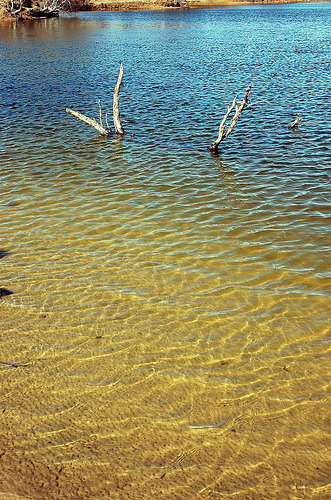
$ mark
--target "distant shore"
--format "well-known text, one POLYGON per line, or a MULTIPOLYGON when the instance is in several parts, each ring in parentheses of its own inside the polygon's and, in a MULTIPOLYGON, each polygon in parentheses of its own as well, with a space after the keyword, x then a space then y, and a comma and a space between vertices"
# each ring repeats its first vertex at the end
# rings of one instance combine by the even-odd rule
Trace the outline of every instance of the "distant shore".
MULTIPOLYGON (((157 10, 174 10, 197 9, 202 9, 226 6, 257 5, 285 4, 302 3, 317 3, 329 0, 77 0, 77 5, 81 6, 75 10, 79 11, 134 11, 157 10)), ((59 13, 57 12, 46 15, 38 10, 38 5, 37 0, 29 0, 31 4, 31 8, 23 8, 22 12, 17 16, 12 16, 0 0, 0 20, 13 20, 42 19, 48 17, 57 17, 59 13)))
POLYGON ((182 2, 174 0, 154 0, 150 1, 138 0, 92 0, 89 2, 90 10, 97 11, 117 11, 140 10, 172 10, 177 9, 179 10, 188 9, 211 8, 221 6, 258 5, 281 4, 304 3, 317 3, 324 0, 191 0, 187 0, 186 2, 182 2))

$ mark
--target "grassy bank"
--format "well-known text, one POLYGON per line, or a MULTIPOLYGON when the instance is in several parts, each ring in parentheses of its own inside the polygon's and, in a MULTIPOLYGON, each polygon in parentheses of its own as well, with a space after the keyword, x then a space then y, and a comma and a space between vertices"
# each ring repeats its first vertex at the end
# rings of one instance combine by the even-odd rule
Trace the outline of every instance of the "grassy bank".
POLYGON ((139 0, 91 0, 89 3, 91 10, 103 11, 118 10, 153 10, 181 8, 205 8, 217 6, 255 4, 274 4, 299 3, 301 0, 221 0, 160 0, 153 0, 149 1, 139 0))
MULTIPOLYGON (((217 6, 222 6, 256 4, 274 4, 299 3, 305 0, 75 0, 69 4, 74 7, 74 10, 113 11, 145 10, 181 9, 200 8, 211 8, 217 6)), ((39 4, 36 0, 27 0, 28 4, 28 8, 24 7, 20 13, 15 15, 8 11, 5 0, 0 0, 0 20, 20 20, 38 18, 53 17, 59 13, 46 14, 37 9, 39 4)), ((322 0, 313 0, 311 1, 324 1, 322 0)))

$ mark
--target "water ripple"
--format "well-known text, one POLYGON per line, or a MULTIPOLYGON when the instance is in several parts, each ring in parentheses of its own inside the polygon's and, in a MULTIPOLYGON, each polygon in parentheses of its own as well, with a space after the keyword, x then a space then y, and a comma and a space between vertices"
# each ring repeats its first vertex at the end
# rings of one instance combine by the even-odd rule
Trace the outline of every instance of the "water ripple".
POLYGON ((1 373, 4 389, 0 394, 3 491, 35 498, 177 498, 292 498, 326 498, 327 379, 329 284, 329 205, 328 132, 321 124, 329 123, 328 90, 330 16, 328 4, 294 5, 160 12, 81 13, 76 17, 0 26, 1 69, 0 150, 1 285, 15 292, 1 298, 1 373), (122 119, 128 134, 122 138, 97 138, 92 130, 65 114, 67 106, 97 117, 99 98, 109 111, 120 59, 124 61, 125 75, 121 98, 122 119), (253 84, 252 99, 260 102, 242 115, 233 134, 225 141, 220 156, 211 155, 207 148, 215 138, 222 114, 237 92, 240 96, 249 82, 253 84), (294 133, 287 126, 298 111, 304 121, 294 133))

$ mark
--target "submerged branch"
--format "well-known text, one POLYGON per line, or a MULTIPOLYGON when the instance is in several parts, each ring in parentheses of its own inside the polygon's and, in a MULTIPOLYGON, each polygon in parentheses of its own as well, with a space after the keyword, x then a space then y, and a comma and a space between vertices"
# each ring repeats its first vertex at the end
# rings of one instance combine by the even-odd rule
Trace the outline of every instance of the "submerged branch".
POLYGON ((292 130, 298 128, 298 124, 302 121, 302 119, 299 114, 300 113, 297 113, 297 117, 289 126, 292 130))
MULTIPOLYGON (((92 119, 81 113, 73 110, 69 108, 66 108, 66 112, 72 115, 76 118, 86 123, 98 131, 101 135, 105 136, 109 136, 111 134, 111 130, 109 126, 107 117, 107 113, 105 113, 104 122, 103 119, 103 114, 102 109, 101 102, 99 99, 98 103, 99 109, 99 123, 94 119, 92 119)), ((123 77, 123 65, 121 62, 120 69, 118 79, 115 87, 113 101, 113 117, 115 129, 116 134, 120 135, 124 135, 125 133, 121 123, 119 109, 119 92, 123 77)))
POLYGON ((11 362, 6 362, 0 361, 0 363, 1 365, 15 368, 24 367, 30 366, 30 363, 11 362))
POLYGON ((118 79, 115 87, 113 99, 113 120, 116 134, 123 135, 125 134, 124 130, 122 126, 120 118, 119 105, 119 92, 123 77, 123 65, 121 62, 120 69, 118 79))
POLYGON ((67 113, 72 115, 78 119, 86 123, 97 130, 101 135, 106 136, 110 135, 110 131, 106 129, 97 122, 96 120, 88 118, 88 117, 76 111, 66 108, 67 113))
POLYGON ((237 106, 237 96, 233 101, 230 107, 228 107, 227 111, 224 116, 220 124, 218 137, 216 140, 209 148, 211 151, 216 152, 218 151, 219 144, 226 138, 230 135, 232 131, 239 119, 240 115, 245 107, 249 105, 248 100, 251 89, 251 85, 250 84, 246 90, 245 95, 242 101, 238 103, 239 105, 237 106), (235 113, 231 120, 230 124, 226 132, 225 129, 226 121, 235 107, 235 113))
POLYGON ((236 96, 233 101, 231 105, 231 106, 228 107, 227 111, 222 120, 220 124, 218 137, 211 147, 215 152, 218 148, 219 143, 223 140, 226 135, 225 129, 225 125, 228 118, 232 111, 236 105, 236 102, 237 96, 236 96))

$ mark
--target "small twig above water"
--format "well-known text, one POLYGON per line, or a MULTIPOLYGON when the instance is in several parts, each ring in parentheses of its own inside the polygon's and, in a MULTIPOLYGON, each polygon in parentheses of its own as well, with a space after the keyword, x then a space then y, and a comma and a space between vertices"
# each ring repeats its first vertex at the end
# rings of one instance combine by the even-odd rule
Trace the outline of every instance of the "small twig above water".
POLYGON ((293 131, 293 129, 297 129, 299 124, 302 120, 302 119, 299 114, 298 112, 297 115, 296 119, 292 122, 291 123, 289 126, 289 129, 290 127, 293 131))
POLYGON ((98 101, 99 107, 99 115, 100 125, 103 129, 102 111, 102 109, 100 100, 98 101))

